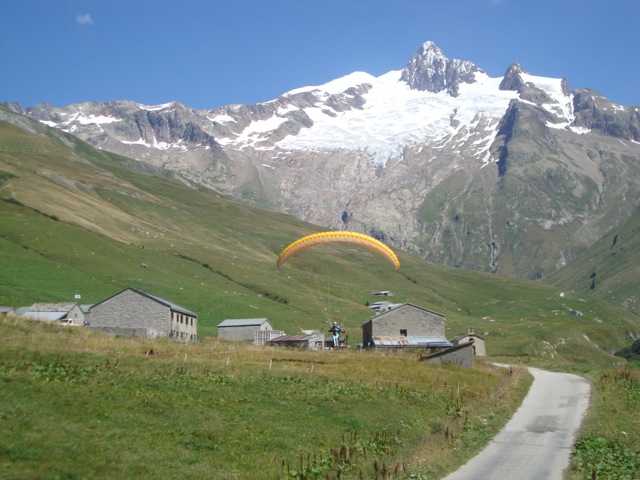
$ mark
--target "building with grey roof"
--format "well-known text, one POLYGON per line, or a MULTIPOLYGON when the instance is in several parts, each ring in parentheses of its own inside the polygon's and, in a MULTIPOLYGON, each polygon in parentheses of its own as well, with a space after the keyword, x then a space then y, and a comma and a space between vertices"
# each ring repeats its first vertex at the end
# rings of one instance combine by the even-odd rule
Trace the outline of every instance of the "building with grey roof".
POLYGON ((457 345, 472 342, 473 344, 473 352, 475 356, 480 357, 486 357, 487 353, 486 348, 486 343, 484 337, 475 333, 473 329, 468 329, 467 334, 458 336, 453 339, 454 345, 457 345))
POLYGON ((269 341, 267 345, 312 350, 324 350, 325 338, 323 333, 319 331, 305 332, 304 331, 299 335, 285 335, 279 336, 269 341))
POLYGON ((77 303, 36 303, 27 307, 20 307, 15 311, 16 315, 33 320, 49 322, 58 322, 67 325, 81 326, 85 324, 86 320, 85 314, 77 303))
POLYGON ((419 306, 407 303, 399 305, 375 316, 362 324, 363 347, 368 348, 410 348, 437 349, 451 347, 451 343, 445 338, 445 317, 441 314, 419 306))
POLYGON ((89 321, 90 328, 119 336, 138 336, 151 338, 166 337, 180 341, 197 341, 198 337, 197 329, 198 325, 197 314, 186 308, 165 299, 134 288, 126 288, 102 301, 95 304, 90 308, 89 321))
POLYGON ((14 313, 15 311, 13 307, 4 306, 0 306, 0 314, 5 314, 14 313))
POLYGON ((241 341, 254 342, 256 338, 256 332, 263 331, 273 330, 273 329, 267 318, 253 318, 251 319, 226 319, 217 325, 218 333, 218 338, 227 341, 241 341))

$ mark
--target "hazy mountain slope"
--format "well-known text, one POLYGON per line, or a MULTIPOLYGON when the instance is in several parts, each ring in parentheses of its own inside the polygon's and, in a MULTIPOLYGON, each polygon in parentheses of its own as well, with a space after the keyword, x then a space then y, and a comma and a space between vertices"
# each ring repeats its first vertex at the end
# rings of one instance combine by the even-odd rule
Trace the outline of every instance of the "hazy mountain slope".
POLYGON ((553 273, 613 228, 620 226, 640 203, 640 108, 619 105, 588 89, 572 90, 565 79, 533 75, 514 64, 502 76, 492 77, 470 61, 447 57, 432 41, 421 45, 403 68, 377 76, 358 71, 320 85, 300 87, 271 100, 253 105, 228 105, 206 110, 195 110, 176 102, 150 106, 128 101, 81 103, 60 108, 44 105, 25 110, 30 116, 88 141, 95 146, 175 171, 181 178, 257 204, 288 213, 315 224, 364 230, 437 263, 536 279, 553 273))
POLYGON ((635 312, 640 314, 640 210, 636 210, 632 217, 620 227, 614 229, 581 255, 573 263, 556 273, 551 279, 556 285, 583 293, 606 299, 614 303, 621 304, 635 312))
POLYGON ((427 266, 420 258, 401 253, 402 269, 396 273, 382 260, 370 253, 351 248, 321 249, 292 260, 280 271, 275 270, 276 253, 289 241, 316 228, 286 215, 255 209, 208 191, 189 188, 160 171, 140 171, 138 163, 97 150, 67 134, 4 111, 3 116, 31 131, 0 122, 0 170, 3 181, 0 191, 0 257, 0 304, 28 304, 35 301, 68 300, 78 291, 86 302, 93 302, 129 284, 164 295, 199 312, 204 333, 213 333, 215 324, 227 317, 269 316, 275 326, 295 333, 299 327, 324 328, 329 320, 338 320, 348 325, 353 339, 359 337, 359 323, 370 316, 365 304, 370 290, 385 288, 396 292, 395 302, 410 301, 443 311, 449 316, 447 333, 452 336, 471 326, 488 335, 493 353, 566 356, 571 359, 594 356, 608 363, 606 352, 625 345, 629 332, 639 331, 638 318, 599 301, 558 297, 558 290, 534 283, 514 281, 489 275, 427 266), (586 313, 580 320, 570 314, 571 307, 586 313))

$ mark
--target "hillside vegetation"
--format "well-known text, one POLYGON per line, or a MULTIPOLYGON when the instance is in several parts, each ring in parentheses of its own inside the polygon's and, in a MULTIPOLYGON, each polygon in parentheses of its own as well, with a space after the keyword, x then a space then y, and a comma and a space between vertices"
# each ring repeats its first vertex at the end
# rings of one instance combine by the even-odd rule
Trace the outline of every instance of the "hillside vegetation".
POLYGON ((396 273, 383 260, 368 252, 344 247, 320 248, 293 259, 279 271, 274 267, 278 251, 295 238, 318 229, 287 215, 253 209, 205 189, 190 188, 159 170, 150 169, 137 162, 97 150, 73 137, 2 110, 6 122, 0 122, 0 218, 0 304, 23 305, 38 301, 67 301, 80 292, 83 304, 97 301, 126 286, 139 287, 182 304, 200 313, 201 335, 215 334, 215 324, 227 317, 268 317, 275 327, 294 333, 300 328, 324 328, 334 319, 348 326, 351 344, 359 342, 361 322, 371 315, 365 304, 370 290, 389 289, 397 293, 392 301, 424 305, 447 314, 447 335, 452 337, 472 327, 486 336, 490 354, 536 359, 561 359, 577 365, 593 362, 609 365, 615 360, 608 354, 628 344, 630 332, 638 331, 638 317, 597 299, 575 295, 559 296, 560 289, 532 282, 522 282, 491 275, 425 265, 422 260, 400 252, 402 268, 396 273))
POLYGON ((368 353, 296 352, 220 343, 210 338, 197 345, 184 345, 158 340, 115 339, 80 328, 64 328, 0 315, 0 477, 16 479, 157 478, 201 479, 428 478, 440 477, 474 453, 499 429, 519 404, 531 379, 517 370, 511 376, 506 369, 468 369, 432 367, 417 363, 413 355, 379 355, 368 353))
POLYGON ((622 227, 614 229, 591 247, 576 260, 555 274, 551 279, 554 284, 584 294, 605 299, 613 303, 621 305, 640 315, 640 208, 622 227))
POLYGON ((640 363, 632 363, 618 368, 595 372, 591 376, 593 383, 592 405, 575 448, 573 463, 569 478, 573 480, 611 479, 632 480, 639 478, 640 472, 640 417, 638 413, 640 406, 640 363))

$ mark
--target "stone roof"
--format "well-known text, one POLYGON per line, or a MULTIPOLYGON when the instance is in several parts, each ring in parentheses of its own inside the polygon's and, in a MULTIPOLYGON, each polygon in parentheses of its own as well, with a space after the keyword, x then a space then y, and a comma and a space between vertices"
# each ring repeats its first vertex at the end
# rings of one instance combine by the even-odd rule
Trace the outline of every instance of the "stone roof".
POLYGON ((179 305, 169 301, 161 297, 159 297, 137 289, 131 288, 133 291, 157 301, 162 304, 169 307, 171 310, 193 316, 197 316, 197 314, 179 305))
POLYGON ((110 299, 115 297, 128 290, 132 291, 142 296, 146 297, 155 301, 169 308, 173 311, 196 317, 197 317, 197 314, 179 305, 169 301, 161 297, 156 296, 148 293, 142 290, 135 288, 128 287, 128 288, 123 289, 101 301, 91 306, 92 308, 105 302, 110 299))

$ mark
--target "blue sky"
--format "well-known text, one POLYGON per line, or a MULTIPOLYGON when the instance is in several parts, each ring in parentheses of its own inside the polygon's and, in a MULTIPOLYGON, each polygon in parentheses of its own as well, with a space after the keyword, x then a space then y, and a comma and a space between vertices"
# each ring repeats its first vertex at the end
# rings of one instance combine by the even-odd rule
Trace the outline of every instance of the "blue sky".
POLYGON ((515 60, 533 74, 568 77, 571 87, 590 87, 623 104, 640 104, 639 1, 551 0, 469 0, 465 1, 371 0, 254 0, 201 1, 127 0, 23 0, 4 2, 0 18, 0 100, 18 101, 28 106, 44 101, 57 105, 87 100, 129 99, 150 104, 178 100, 196 108, 207 108, 229 103, 251 103, 270 99, 289 89, 305 85, 321 83, 358 69, 375 74, 402 67, 420 43, 429 39, 438 43, 448 56, 472 60, 493 75, 501 74, 515 60))

